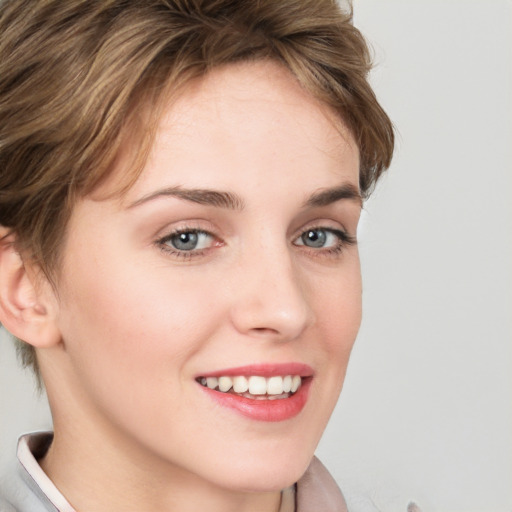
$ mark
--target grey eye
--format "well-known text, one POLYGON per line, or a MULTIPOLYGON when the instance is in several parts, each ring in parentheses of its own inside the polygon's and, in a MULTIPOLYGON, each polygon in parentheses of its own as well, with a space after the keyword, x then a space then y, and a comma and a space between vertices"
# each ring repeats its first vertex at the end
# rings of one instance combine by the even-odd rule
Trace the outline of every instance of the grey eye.
POLYGON ((314 248, 321 248, 325 246, 328 238, 328 234, 325 230, 321 229, 313 229, 307 231, 300 236, 303 245, 314 248))
POLYGON ((190 251, 203 249, 212 245, 212 236, 205 232, 197 231, 187 231, 174 234, 166 241, 167 244, 180 251, 190 251))
POLYGON ((175 249, 182 250, 191 250, 195 249, 197 244, 198 238, 197 233, 180 233, 174 236, 169 240, 175 249))
POLYGON ((294 242, 295 245, 317 249, 334 248, 341 245, 345 242, 350 243, 347 239, 347 235, 338 230, 326 228, 312 228, 314 229, 309 229, 302 233, 294 242))

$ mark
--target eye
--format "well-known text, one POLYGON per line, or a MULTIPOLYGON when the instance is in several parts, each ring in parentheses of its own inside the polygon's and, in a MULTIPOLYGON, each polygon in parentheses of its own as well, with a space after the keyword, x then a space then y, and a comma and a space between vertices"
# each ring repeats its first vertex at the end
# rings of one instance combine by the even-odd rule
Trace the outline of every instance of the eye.
POLYGON ((295 245, 300 246, 305 246, 312 249, 325 249, 333 251, 341 250, 345 245, 354 244, 356 240, 344 231, 330 228, 311 228, 302 233, 294 242, 295 245))
POLYGON ((167 236, 158 242, 163 246, 167 246, 166 249, 170 250, 190 252, 191 251, 199 251, 211 247, 214 243, 214 237, 205 231, 190 229, 188 230, 184 230, 178 231, 167 236))

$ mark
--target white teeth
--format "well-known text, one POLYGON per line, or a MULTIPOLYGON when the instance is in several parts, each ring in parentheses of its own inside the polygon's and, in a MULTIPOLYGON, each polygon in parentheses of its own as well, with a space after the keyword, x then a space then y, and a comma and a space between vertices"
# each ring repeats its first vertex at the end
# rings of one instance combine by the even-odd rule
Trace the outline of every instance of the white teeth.
POLYGON ((249 387, 249 383, 247 378, 243 376, 238 376, 233 378, 233 390, 237 393, 244 393, 248 391, 249 387))
POLYGON ((233 381, 231 377, 223 376, 218 378, 219 391, 224 392, 226 392, 230 390, 233 385, 233 381))
POLYGON ((206 379, 206 383, 207 387, 211 389, 215 389, 218 385, 218 379, 215 377, 207 377, 206 379))
POLYGON ((267 382, 265 377, 257 376, 251 376, 249 379, 249 393, 253 395, 263 395, 267 393, 267 382))
POLYGON ((297 391, 301 384, 301 380, 300 376, 294 375, 292 381, 291 392, 295 393, 297 391))
POLYGON ((275 376, 268 379, 267 386, 267 394, 272 395, 279 395, 283 393, 283 378, 279 376, 275 376))
POLYGON ((291 391, 292 383, 292 376, 288 375, 284 377, 283 382, 283 392, 289 392, 291 391))
POLYGON ((285 376, 275 376, 268 378, 260 376, 237 376, 233 377, 227 376, 201 378, 199 381, 202 385, 214 390, 226 393, 232 389, 234 393, 240 394, 244 396, 261 399, 265 399, 263 395, 268 395, 268 399, 287 398, 290 393, 295 393, 301 386, 302 380, 299 375, 287 375, 285 376))

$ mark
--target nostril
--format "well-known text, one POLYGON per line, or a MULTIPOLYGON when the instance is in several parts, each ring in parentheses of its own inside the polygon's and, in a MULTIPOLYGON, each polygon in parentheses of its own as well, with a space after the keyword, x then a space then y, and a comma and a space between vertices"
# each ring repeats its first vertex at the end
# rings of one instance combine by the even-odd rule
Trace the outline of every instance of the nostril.
POLYGON ((275 334, 279 332, 276 329, 263 327, 257 327, 250 329, 254 332, 258 334, 266 335, 269 334, 275 334))

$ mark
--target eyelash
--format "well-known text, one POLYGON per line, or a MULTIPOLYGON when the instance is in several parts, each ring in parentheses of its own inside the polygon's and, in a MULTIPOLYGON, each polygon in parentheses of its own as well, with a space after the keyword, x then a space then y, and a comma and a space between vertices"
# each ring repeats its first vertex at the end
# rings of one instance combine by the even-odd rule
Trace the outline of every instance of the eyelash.
POLYGON ((349 246, 357 245, 357 241, 356 237, 351 235, 345 231, 338 229, 321 226, 314 226, 308 228, 301 233, 295 240, 301 239, 306 233, 316 231, 322 231, 326 233, 331 234, 337 237, 337 242, 333 247, 321 248, 315 248, 300 244, 298 246, 303 248, 316 257, 329 256, 335 257, 344 251, 349 246))
MULTIPOLYGON (((187 260, 203 256, 216 244, 215 240, 219 240, 211 233, 202 229, 192 228, 183 228, 174 231, 156 241, 157 246, 165 253, 177 258, 187 260), (191 235, 203 235, 213 238, 212 246, 202 249, 180 250, 168 244, 174 238, 184 234, 191 235)), ((294 240, 295 247, 303 247, 308 253, 312 254, 316 257, 327 256, 332 256, 334 257, 342 252, 349 246, 357 244, 357 238, 342 230, 321 226, 310 227, 299 234, 294 240), (323 248, 316 248, 307 246, 303 243, 297 245, 295 241, 301 239, 306 233, 319 231, 336 236, 338 241, 333 247, 323 248)), ((217 247, 223 244, 217 241, 217 247)))
MULTIPOLYGON (((195 257, 203 256, 211 247, 205 248, 206 249, 181 250, 174 248, 168 244, 172 239, 181 235, 186 234, 206 235, 210 237, 214 240, 216 240, 215 236, 209 232, 201 229, 193 228, 184 228, 176 230, 161 238, 156 242, 160 249, 165 253, 178 258, 186 260, 189 260, 195 257)), ((214 246, 215 242, 213 242, 214 246)))

